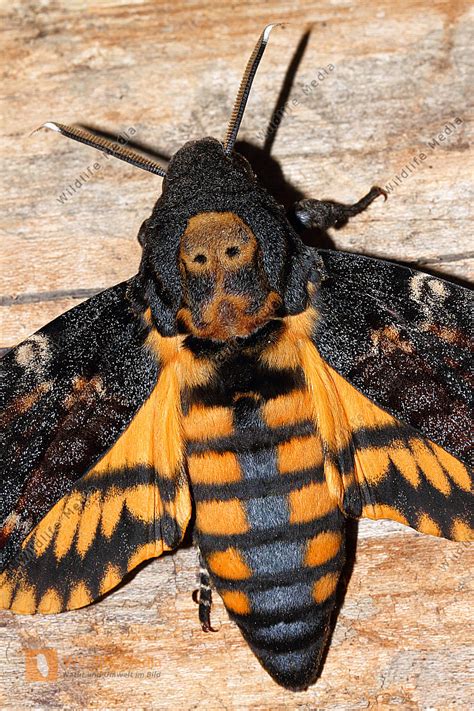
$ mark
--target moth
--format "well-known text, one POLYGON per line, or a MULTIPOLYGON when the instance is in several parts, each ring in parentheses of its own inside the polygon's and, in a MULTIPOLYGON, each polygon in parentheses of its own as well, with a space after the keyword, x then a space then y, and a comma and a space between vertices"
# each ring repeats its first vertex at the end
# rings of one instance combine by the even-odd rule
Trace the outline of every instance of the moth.
MULTIPOLYGON (((464 288, 391 262, 306 246, 283 208, 260 184, 251 167, 234 146, 254 76, 273 25, 265 27, 247 64, 224 142, 209 137, 187 143, 174 154, 166 171, 156 162, 78 128, 49 122, 45 126, 163 177, 162 193, 138 234, 143 253, 138 274, 71 309, 6 354, 2 362, 3 473, 0 518, 0 606, 21 613, 56 613, 86 606, 116 586, 138 564, 177 547, 191 526, 202 561, 199 615, 204 630, 210 630, 211 587, 216 589, 260 663, 279 685, 295 690, 306 688, 318 675, 344 562, 347 520, 363 517, 399 521, 421 532, 458 541, 472 540, 472 293, 464 288)), ((368 207, 384 191, 376 187, 352 206, 309 198, 298 203, 293 211, 302 226, 325 229, 342 224, 368 207)))

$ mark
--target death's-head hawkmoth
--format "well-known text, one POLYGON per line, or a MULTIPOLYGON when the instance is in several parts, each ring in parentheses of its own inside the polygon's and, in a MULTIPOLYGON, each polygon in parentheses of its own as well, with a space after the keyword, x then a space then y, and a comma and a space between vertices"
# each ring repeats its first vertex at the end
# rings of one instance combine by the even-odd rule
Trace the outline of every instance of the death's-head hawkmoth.
MULTIPOLYGON (((118 584, 139 563, 176 547, 191 524, 203 563, 199 611, 203 627, 209 629, 210 581, 261 663, 280 685, 298 690, 315 681, 326 641, 344 557, 346 520, 352 517, 389 518, 426 533, 457 540, 472 540, 472 295, 467 289, 399 265, 357 255, 310 248, 303 243, 283 209, 259 183, 249 163, 233 149, 255 71, 272 27, 265 28, 247 65, 225 141, 208 138, 185 144, 172 158, 166 172, 156 163, 79 129, 49 122, 46 126, 164 177, 162 194, 139 232, 143 255, 138 275, 75 307, 6 354, 2 362, 3 471, 0 516, 0 606, 21 613, 54 613, 86 606, 118 584)), ((304 199, 293 210, 301 225, 329 228, 364 210, 382 191, 375 187, 354 206, 304 199)))

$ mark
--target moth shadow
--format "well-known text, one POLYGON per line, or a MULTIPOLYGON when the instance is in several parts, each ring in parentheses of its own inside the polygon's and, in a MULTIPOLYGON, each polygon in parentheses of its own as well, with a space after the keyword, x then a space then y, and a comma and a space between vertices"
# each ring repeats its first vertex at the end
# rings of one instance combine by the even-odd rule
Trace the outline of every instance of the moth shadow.
POLYGON ((236 150, 248 160, 262 185, 286 211, 288 219, 293 228, 307 246, 328 249, 335 249, 335 245, 328 232, 318 229, 310 229, 303 227, 294 214, 294 204, 303 199, 309 197, 286 180, 283 171, 279 162, 267 152, 266 148, 262 148, 246 141, 237 141, 236 150))
MULTIPOLYGON (((285 210, 289 221, 293 228, 307 246, 319 249, 337 250, 336 246, 330 234, 326 231, 315 228, 309 229, 304 227, 296 218, 294 211, 294 205, 299 201, 312 196, 306 195, 286 180, 279 162, 268 153, 266 149, 245 141, 236 142, 236 150, 240 153, 249 161, 261 184, 276 200, 285 210)), ((436 265, 430 266, 431 263, 420 261, 409 261, 391 258, 384 258, 379 255, 364 251, 363 256, 396 264, 429 274, 442 280, 446 280, 464 288, 472 289, 474 281, 462 278, 439 270, 436 265)), ((345 225, 341 226, 335 230, 343 229, 345 225)), ((441 260, 440 263, 449 263, 441 260)))

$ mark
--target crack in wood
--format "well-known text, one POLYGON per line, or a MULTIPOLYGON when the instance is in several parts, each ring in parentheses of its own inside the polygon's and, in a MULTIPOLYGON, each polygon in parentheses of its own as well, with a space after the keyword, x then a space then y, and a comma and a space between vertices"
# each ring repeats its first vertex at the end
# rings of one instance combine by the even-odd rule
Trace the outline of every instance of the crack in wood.
POLYGON ((53 301, 59 301, 65 299, 84 299, 89 298, 104 290, 105 287, 97 287, 99 288, 49 291, 41 292, 33 292, 15 295, 10 295, 0 296, 0 306, 10 306, 20 304, 37 303, 53 301))
POLYGON ((413 264, 420 265, 433 264, 450 263, 455 262, 461 260, 465 260, 474 258, 474 251, 471 252, 455 253, 440 255, 436 257, 431 257, 421 258, 414 261, 413 264))

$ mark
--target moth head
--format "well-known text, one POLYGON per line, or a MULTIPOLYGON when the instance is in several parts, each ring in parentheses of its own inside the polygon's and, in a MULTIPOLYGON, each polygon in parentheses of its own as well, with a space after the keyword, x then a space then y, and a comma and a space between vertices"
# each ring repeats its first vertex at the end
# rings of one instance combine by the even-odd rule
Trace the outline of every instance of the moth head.
POLYGON ((272 319, 303 310, 307 301, 306 285, 310 260, 307 250, 289 224, 284 210, 259 183, 249 163, 235 151, 228 155, 223 144, 214 138, 206 138, 186 144, 171 159, 163 185, 163 191, 150 218, 141 226, 140 239, 143 249, 141 274, 156 326, 165 336, 184 331, 198 337, 220 340, 249 336, 272 319))

